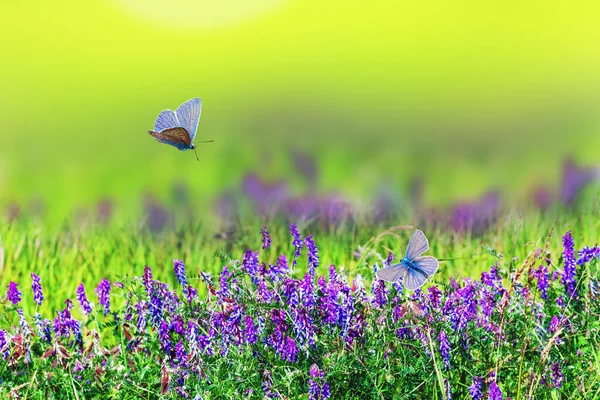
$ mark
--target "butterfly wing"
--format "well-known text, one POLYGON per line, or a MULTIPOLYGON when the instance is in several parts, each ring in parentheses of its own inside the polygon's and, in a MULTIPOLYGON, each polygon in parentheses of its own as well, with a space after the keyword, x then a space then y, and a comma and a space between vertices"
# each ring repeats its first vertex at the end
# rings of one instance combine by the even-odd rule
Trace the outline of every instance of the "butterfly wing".
POLYGON ((421 271, 428 277, 432 276, 437 270, 439 266, 439 261, 435 257, 429 256, 419 256, 414 259, 412 263, 413 267, 421 271))
POLYGON ((165 129, 159 132, 149 131, 149 134, 153 136, 159 142, 173 146, 181 150, 185 150, 191 147, 191 141, 189 135, 185 129, 180 127, 176 127, 172 128, 165 129))
POLYGON ((436 258, 429 256, 419 256, 414 259, 407 270, 404 282, 405 287, 411 290, 415 290, 421 287, 429 277, 435 273, 439 266, 439 262, 436 258))
POLYGON ((155 132, 159 132, 170 128, 177 127, 181 126, 179 122, 175 113, 171 110, 168 109, 161 112, 158 116, 155 123, 154 130, 155 132))
POLYGON ((200 98, 194 98, 184 103, 176 110, 175 114, 180 126, 186 129, 189 134, 190 140, 193 141, 195 137, 201 113, 202 102, 200 98))
POLYGON ((427 277, 424 273, 417 269, 412 269, 408 268, 403 283, 406 288, 410 290, 415 290, 419 288, 424 284, 427 279, 427 277))
POLYGON ((376 272, 376 276, 378 279, 393 283, 397 282, 401 276, 402 277, 407 271, 407 267, 404 263, 400 263, 395 265, 382 269, 376 272))
POLYGON ((412 260, 419 256, 429 249, 428 241, 424 234, 421 230, 416 229, 412 235, 409 242, 406 253, 406 259, 412 260))

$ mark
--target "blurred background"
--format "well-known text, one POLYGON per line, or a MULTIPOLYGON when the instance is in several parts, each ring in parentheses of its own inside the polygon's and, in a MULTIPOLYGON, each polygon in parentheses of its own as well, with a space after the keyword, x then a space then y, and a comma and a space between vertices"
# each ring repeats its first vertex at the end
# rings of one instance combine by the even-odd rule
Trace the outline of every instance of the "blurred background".
POLYGON ((388 208, 403 203, 443 206, 455 202, 476 202, 492 190, 503 198, 549 202, 564 195, 565 178, 569 173, 586 182, 595 172, 576 170, 598 164, 600 144, 600 31, 598 27, 600 8, 596 2, 508 1, 500 3, 431 1, 421 2, 375 1, 365 2, 296 0, 99 0, 94 2, 31 0, 1 3, 0 84, 0 203, 9 219, 27 212, 38 213, 51 225, 88 211, 123 222, 159 212, 163 204, 177 205, 177 199, 185 198, 198 218, 210 220, 228 213, 235 199, 281 199, 298 215, 305 216, 307 196, 325 196, 335 209, 337 199, 359 206, 388 201, 388 208), (200 163, 191 152, 183 153, 154 141, 147 133, 159 112, 197 96, 203 98, 203 110, 196 140, 215 139, 214 143, 199 146, 200 163))

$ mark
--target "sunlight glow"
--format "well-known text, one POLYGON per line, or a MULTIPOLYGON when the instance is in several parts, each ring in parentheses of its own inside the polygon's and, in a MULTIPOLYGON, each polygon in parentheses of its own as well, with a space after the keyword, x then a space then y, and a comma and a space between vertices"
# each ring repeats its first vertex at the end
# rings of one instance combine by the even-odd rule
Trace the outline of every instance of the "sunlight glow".
POLYGON ((222 0, 216 1, 204 0, 112 0, 132 14, 152 22, 179 28, 212 28, 226 26, 256 17, 278 8, 289 0, 222 0))

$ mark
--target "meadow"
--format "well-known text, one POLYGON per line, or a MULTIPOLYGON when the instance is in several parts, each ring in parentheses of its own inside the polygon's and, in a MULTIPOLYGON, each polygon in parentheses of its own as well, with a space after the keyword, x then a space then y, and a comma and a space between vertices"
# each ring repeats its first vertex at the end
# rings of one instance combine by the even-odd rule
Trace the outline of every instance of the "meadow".
POLYGON ((368 206, 356 207, 339 195, 319 195, 309 188, 315 169, 310 158, 297 158, 296 167, 307 182, 307 193, 288 192, 284 182, 249 174, 242 181, 235 202, 229 189, 215 197, 213 208, 219 222, 210 224, 197 217, 186 185, 174 184, 169 203, 144 194, 139 222, 116 220, 118 202, 103 198, 90 210, 77 212, 60 226, 47 222, 29 206, 7 205, 0 233, 2 284, 5 288, 0 345, 4 361, 0 374, 2 395, 20 398, 298 398, 321 399, 331 398, 473 398, 596 398, 600 392, 598 333, 599 204, 596 169, 564 162, 561 182, 554 188, 530 192, 527 204, 511 203, 493 191, 471 201, 439 206, 422 206, 422 182, 414 180, 405 196, 377 195, 368 206), (411 233, 417 227, 425 231, 441 268, 423 288, 413 292, 375 279, 374 271, 402 258, 411 233))

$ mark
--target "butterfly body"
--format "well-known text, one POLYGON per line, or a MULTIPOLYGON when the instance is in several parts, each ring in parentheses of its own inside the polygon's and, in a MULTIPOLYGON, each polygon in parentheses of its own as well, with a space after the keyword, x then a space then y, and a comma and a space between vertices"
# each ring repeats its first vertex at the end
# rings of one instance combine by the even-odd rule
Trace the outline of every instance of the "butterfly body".
POLYGON ((434 274, 437 270, 440 262, 434 257, 430 256, 422 256, 423 253, 429 249, 429 244, 423 232, 419 230, 415 230, 410 240, 405 257, 399 263, 380 270, 376 274, 377 278, 383 280, 394 283, 402 280, 403 285, 411 290, 415 290, 422 286, 428 278, 434 274))
POLYGON ((201 113, 202 103, 200 98, 194 98, 182 104, 176 111, 167 109, 162 111, 158 116, 153 130, 149 130, 148 133, 161 143, 170 145, 182 151, 196 149, 195 143, 193 143, 196 133, 201 113))

